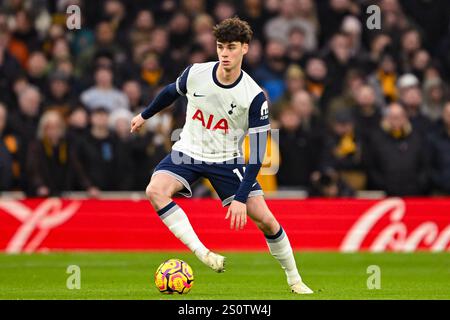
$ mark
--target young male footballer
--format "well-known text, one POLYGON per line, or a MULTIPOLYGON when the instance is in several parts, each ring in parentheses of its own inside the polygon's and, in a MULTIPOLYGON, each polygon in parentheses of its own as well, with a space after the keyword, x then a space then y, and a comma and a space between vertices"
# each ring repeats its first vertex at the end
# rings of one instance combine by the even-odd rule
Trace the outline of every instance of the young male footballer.
POLYGON ((202 176, 208 179, 220 197, 223 206, 229 206, 226 216, 230 221, 230 228, 241 229, 247 224, 247 214, 264 234, 271 254, 277 259, 286 273, 288 285, 293 293, 306 294, 314 292, 303 283, 297 268, 291 245, 285 232, 268 207, 264 199, 262 190, 256 179, 263 161, 268 133, 270 129, 268 104, 262 90, 250 76, 241 69, 243 57, 247 52, 253 32, 248 23, 237 18, 229 18, 214 27, 213 33, 216 38, 218 62, 197 63, 187 67, 175 82, 164 88, 143 112, 131 119, 131 133, 139 130, 146 120, 174 102, 180 96, 187 96, 186 121, 179 139, 173 146, 170 154, 157 165, 145 193, 165 225, 204 263, 217 272, 224 272, 225 257, 212 252, 201 242, 192 227, 185 212, 171 199, 177 192, 188 197, 192 196, 191 185, 202 176), (248 131, 250 140, 250 159, 246 165, 243 159, 241 144, 248 131))

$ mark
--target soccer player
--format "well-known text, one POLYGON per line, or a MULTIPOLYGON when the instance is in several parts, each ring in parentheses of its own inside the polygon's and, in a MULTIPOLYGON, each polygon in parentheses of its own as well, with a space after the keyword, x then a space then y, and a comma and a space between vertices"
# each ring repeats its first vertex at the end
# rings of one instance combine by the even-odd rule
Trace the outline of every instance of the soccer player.
POLYGON ((225 257, 212 252, 201 242, 192 227, 185 212, 171 199, 177 192, 188 197, 192 196, 191 185, 201 176, 209 180, 221 199, 223 207, 229 205, 226 217, 230 222, 230 228, 241 229, 247 224, 247 214, 264 234, 271 254, 277 259, 286 273, 288 285, 294 293, 303 294, 314 293, 303 282, 297 268, 292 249, 287 235, 266 204, 261 186, 255 181, 264 157, 268 133, 270 129, 268 104, 263 91, 250 76, 241 69, 243 57, 247 52, 252 35, 252 31, 248 23, 237 18, 229 18, 214 27, 219 61, 215 62, 199 63, 188 66, 177 79, 162 90, 144 111, 133 118, 131 124, 131 133, 139 130, 147 119, 171 104, 180 96, 186 96, 188 101, 185 124, 178 140, 173 146, 171 152, 156 166, 145 193, 165 225, 204 263, 217 272, 224 272, 225 257), (250 140, 250 158, 247 165, 244 163, 241 145, 243 139, 248 131, 250 140))

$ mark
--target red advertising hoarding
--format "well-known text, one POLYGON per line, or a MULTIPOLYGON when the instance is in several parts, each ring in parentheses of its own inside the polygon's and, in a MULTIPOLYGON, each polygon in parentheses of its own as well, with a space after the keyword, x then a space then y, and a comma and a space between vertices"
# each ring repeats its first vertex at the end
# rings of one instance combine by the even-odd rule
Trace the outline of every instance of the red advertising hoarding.
MULTIPOLYGON (((433 251, 450 251, 450 199, 411 199, 389 198, 381 200, 365 200, 343 199, 330 200, 318 199, 296 200, 268 200, 269 207, 287 232, 294 250, 329 250, 346 252, 361 251, 395 251, 404 252, 420 250, 433 251)), ((187 250, 184 246, 168 231, 148 202, 143 200, 75 200, 51 198, 47 199, 8 200, 0 199, 0 251, 12 253, 27 252, 73 250, 187 250)), ((225 219, 226 209, 221 206, 220 201, 211 199, 176 199, 177 203, 185 210, 200 239, 213 250, 267 250, 263 235, 251 222, 241 231, 229 230, 229 221, 225 219)))

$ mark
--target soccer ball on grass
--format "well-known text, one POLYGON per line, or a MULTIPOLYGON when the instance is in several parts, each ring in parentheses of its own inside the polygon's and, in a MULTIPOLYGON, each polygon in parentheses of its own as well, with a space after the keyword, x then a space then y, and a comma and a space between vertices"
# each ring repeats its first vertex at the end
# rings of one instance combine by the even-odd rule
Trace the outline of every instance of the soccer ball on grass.
POLYGON ((179 259, 169 259, 160 265, 155 273, 155 284, 158 289, 161 293, 168 294, 178 293, 179 294, 187 294, 191 290, 194 283, 194 277, 192 269, 187 263, 179 259))

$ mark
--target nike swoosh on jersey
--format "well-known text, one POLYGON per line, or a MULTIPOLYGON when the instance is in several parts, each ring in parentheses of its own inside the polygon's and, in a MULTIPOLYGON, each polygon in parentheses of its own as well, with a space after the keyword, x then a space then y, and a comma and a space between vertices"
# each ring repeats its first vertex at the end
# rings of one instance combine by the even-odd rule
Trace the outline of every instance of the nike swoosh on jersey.
POLYGON ((194 97, 205 97, 205 95, 196 94, 194 91, 194 95, 193 93, 194 97))

